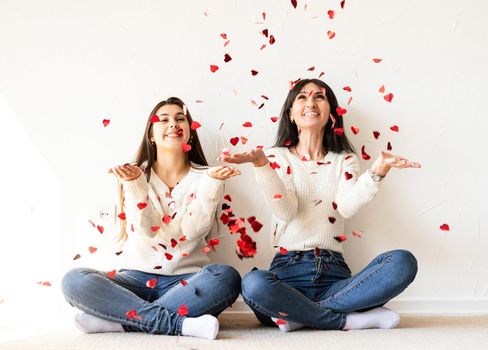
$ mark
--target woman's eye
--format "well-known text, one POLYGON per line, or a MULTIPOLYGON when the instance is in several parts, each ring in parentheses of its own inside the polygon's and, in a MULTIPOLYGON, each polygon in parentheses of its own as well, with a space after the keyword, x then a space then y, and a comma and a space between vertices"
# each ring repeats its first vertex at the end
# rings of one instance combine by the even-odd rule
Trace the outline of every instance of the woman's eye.
POLYGON ((305 95, 301 95, 297 96, 297 99, 301 100, 299 99, 305 99, 305 95))
POLYGON ((178 118, 177 121, 180 122, 184 122, 185 120, 185 118, 178 118))

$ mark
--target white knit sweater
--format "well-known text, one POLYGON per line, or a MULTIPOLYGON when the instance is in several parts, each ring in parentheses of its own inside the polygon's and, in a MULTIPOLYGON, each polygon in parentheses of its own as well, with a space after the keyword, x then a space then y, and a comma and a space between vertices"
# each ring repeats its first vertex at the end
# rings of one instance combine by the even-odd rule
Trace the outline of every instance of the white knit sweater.
POLYGON ((342 244, 333 237, 344 234, 344 220, 353 216, 359 209, 372 200, 380 186, 380 182, 374 182, 368 173, 360 174, 359 160, 355 154, 330 152, 320 161, 305 161, 300 159, 284 146, 267 150, 266 154, 270 162, 267 166, 255 167, 257 180, 273 213, 272 229, 274 234, 274 247, 277 252, 281 246, 286 249, 299 251, 312 250, 316 248, 327 249, 343 253, 342 244))
POLYGON ((209 260, 206 254, 201 251, 206 245, 206 238, 215 221, 215 212, 223 191, 223 181, 212 178, 208 175, 206 169, 199 169, 191 168, 187 175, 171 191, 152 169, 149 184, 144 174, 132 181, 123 182, 128 238, 123 246, 122 261, 122 268, 133 269, 163 275, 172 275, 195 272, 199 271, 209 260))

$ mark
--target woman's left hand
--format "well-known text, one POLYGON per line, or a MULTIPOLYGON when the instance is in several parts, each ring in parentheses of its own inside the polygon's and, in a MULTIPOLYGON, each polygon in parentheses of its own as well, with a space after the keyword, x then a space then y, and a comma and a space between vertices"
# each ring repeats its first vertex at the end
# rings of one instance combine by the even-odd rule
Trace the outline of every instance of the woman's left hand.
POLYGON ((379 156, 372 165, 371 170, 374 173, 381 176, 385 176, 389 172, 391 168, 397 168, 401 169, 406 168, 419 168, 422 166, 418 163, 409 161, 409 160, 401 156, 397 156, 386 152, 381 151, 379 156))
POLYGON ((220 166, 216 167, 213 167, 209 168, 207 172, 209 176, 215 179, 220 180, 226 180, 230 178, 241 174, 239 170, 228 166, 220 166))

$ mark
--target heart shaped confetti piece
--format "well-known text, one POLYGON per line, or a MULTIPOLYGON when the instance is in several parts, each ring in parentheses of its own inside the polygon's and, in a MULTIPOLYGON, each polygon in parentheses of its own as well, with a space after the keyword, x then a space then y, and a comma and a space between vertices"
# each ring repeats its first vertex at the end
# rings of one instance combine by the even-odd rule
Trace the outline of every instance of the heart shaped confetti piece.
POLYGON ((181 146, 181 147, 183 151, 183 152, 187 152, 191 151, 192 147, 188 144, 184 143, 181 146))
POLYGON ((186 304, 182 304, 177 311, 178 315, 183 316, 187 316, 189 314, 186 304))
POLYGON ((230 143, 234 146, 236 146, 239 141, 239 137, 234 137, 230 139, 230 143))
POLYGON ((446 231, 450 231, 450 228, 448 224, 442 224, 440 227, 441 230, 446 231))
POLYGON ((102 122, 104 127, 106 127, 110 124, 110 120, 108 119, 103 119, 103 120, 102 122))
POLYGON ((90 246, 88 249, 91 254, 95 253, 97 250, 97 248, 95 247, 90 246))
POLYGON ((346 180, 350 180, 353 176, 353 175, 346 171, 344 174, 346 179, 346 180))
POLYGON ((142 203, 138 203, 137 206, 140 210, 142 210, 147 207, 147 203, 145 202, 140 202, 142 203))
POLYGON ((333 39, 335 37, 336 33, 332 31, 329 30, 327 33, 327 35, 329 39, 333 39))
POLYGON ((149 288, 153 289, 156 285, 157 284, 157 280, 158 279, 155 278, 151 279, 146 282, 146 286, 149 288))
POLYGON ((192 121, 191 128, 191 130, 196 130, 201 127, 201 124, 200 123, 196 121, 192 121))
POLYGON ((214 73, 220 68, 216 65, 210 65, 210 70, 213 74, 214 73))
POLYGON ((351 130, 354 135, 357 135, 358 134, 360 130, 359 128, 355 126, 351 126, 351 130))
POLYGON ((391 93, 388 94, 384 96, 384 100, 391 103, 393 98, 393 94, 391 93))
POLYGON ((116 270, 114 270, 107 272, 106 275, 108 278, 113 279, 115 276, 117 272, 116 270))

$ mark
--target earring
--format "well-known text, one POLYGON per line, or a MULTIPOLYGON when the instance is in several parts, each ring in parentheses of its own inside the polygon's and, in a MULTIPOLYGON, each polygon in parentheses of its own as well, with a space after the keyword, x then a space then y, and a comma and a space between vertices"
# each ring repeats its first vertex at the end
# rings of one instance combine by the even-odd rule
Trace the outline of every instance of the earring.
POLYGON ((193 136, 191 135, 189 139, 188 144, 191 144, 193 140, 193 136))

